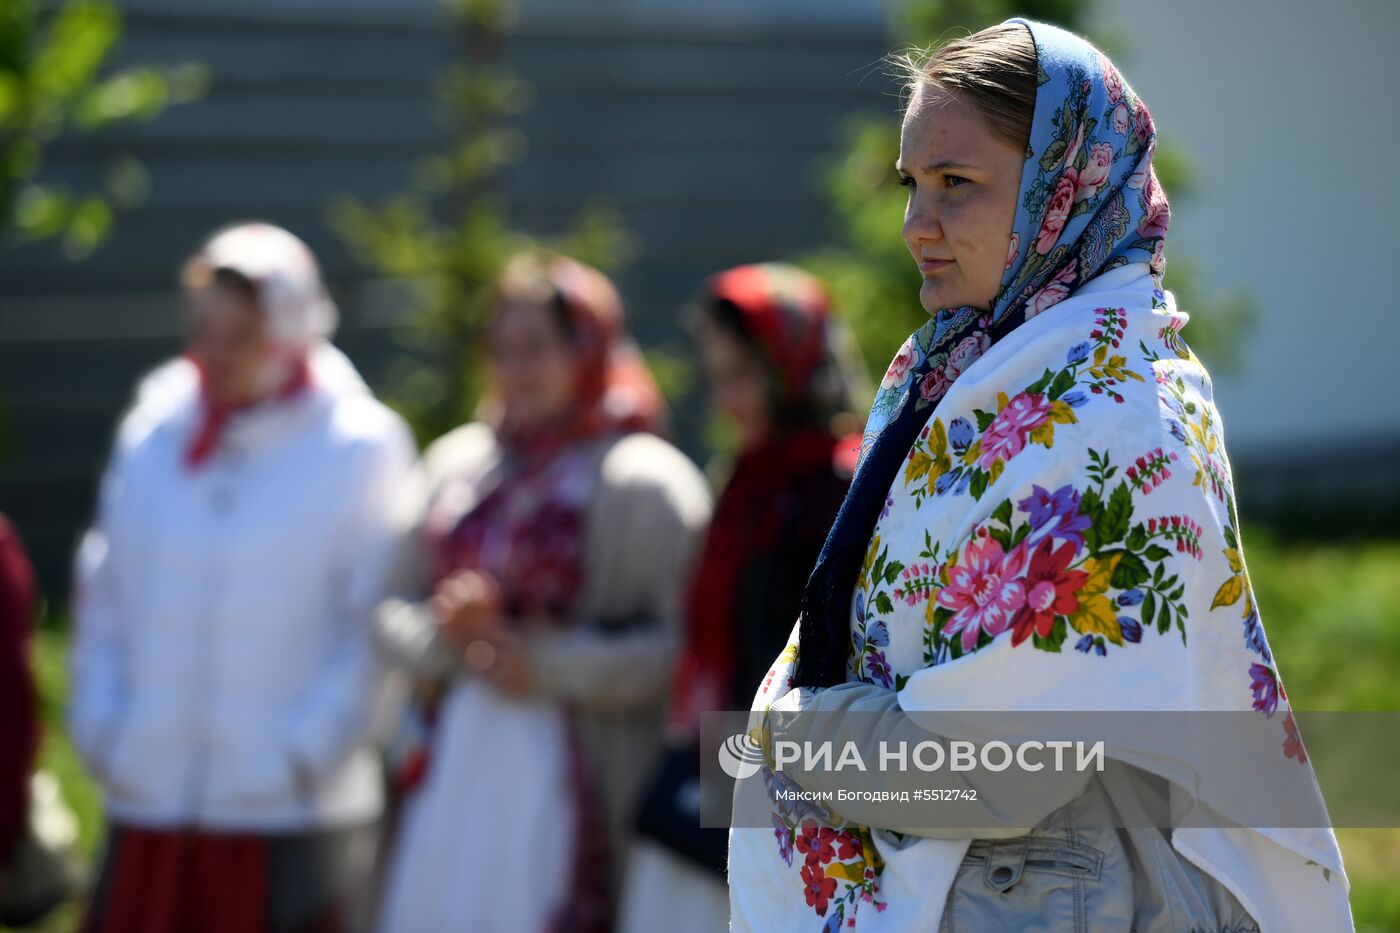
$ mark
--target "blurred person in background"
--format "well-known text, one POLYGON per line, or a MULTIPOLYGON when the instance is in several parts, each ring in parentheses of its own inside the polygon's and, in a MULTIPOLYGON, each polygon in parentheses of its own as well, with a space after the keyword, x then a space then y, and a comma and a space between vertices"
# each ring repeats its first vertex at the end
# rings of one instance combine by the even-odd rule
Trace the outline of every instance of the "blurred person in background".
POLYGON ((379 918, 386 933, 599 931, 611 929, 636 794, 659 746, 668 683, 680 636, 680 596, 711 506, 703 475, 660 436, 664 403, 624 325, 621 297, 603 274, 572 259, 525 254, 510 262, 502 277, 486 344, 493 385, 481 419, 435 441, 423 458, 427 491, 421 513, 424 565, 404 571, 411 588, 381 611, 381 638, 399 663, 442 688, 427 735, 426 756, 412 764, 379 918))
POLYGON ((809 574, 846 491, 860 440, 852 393, 854 382, 849 338, 831 314, 826 290, 816 278, 791 265, 773 263, 739 266, 709 278, 699 298, 694 328, 704 365, 711 411, 737 435, 739 447, 717 505, 687 597, 687 642, 675 674, 667 752, 646 795, 628 874, 622 930, 654 931, 662 921, 670 932, 727 930, 729 910, 723 870, 728 836, 724 828, 702 829, 692 803, 700 772, 696 735, 701 711, 745 709, 772 659, 785 644, 809 574))
POLYGON ((29 785, 40 737, 36 692, 30 657, 33 622, 37 607, 37 588, 34 573, 16 529, 4 515, 0 515, 0 904, 6 903, 7 877, 28 823, 29 785))
POLYGON ((365 740, 374 702, 376 670, 373 622, 403 530, 393 510, 400 486, 413 469, 414 445, 404 422, 374 398, 349 361, 328 342, 337 317, 310 250, 285 229, 246 223, 216 233, 184 267, 182 281, 190 328, 186 354, 147 375, 117 433, 94 524, 79 548, 71 659, 70 735, 103 790, 110 831, 86 929, 97 931, 337 931, 352 927, 353 906, 372 858, 383 789, 379 761, 365 740))

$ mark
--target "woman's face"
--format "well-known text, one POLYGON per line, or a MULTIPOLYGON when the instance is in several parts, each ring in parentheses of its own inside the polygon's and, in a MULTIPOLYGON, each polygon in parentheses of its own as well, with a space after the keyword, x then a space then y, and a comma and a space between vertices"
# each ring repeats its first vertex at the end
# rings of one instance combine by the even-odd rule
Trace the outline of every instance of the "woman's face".
POLYGON ((488 335, 488 353, 503 406, 505 423, 513 430, 528 431, 561 421, 571 409, 577 381, 577 364, 573 349, 559 325, 554 311, 540 302, 508 301, 499 308, 488 335))
POLYGON ((924 277, 919 300, 930 315, 940 309, 969 306, 990 310, 1006 269, 1024 154, 1018 148, 994 135, 979 111, 960 96, 926 84, 917 89, 903 122, 897 171, 909 191, 903 227, 904 241, 924 277))
POLYGON ((216 405, 237 406, 255 402, 263 390, 264 369, 271 355, 271 346, 266 334, 263 315, 257 304, 244 295, 229 288, 215 284, 190 291, 186 296, 192 323, 187 349, 199 361, 204 373, 204 390, 216 405))
POLYGON ((770 428, 768 381, 762 362, 754 351, 736 336, 713 325, 705 325, 700 330, 700 345, 711 407, 714 412, 731 423, 739 434, 741 446, 745 449, 753 448, 765 438, 770 428))

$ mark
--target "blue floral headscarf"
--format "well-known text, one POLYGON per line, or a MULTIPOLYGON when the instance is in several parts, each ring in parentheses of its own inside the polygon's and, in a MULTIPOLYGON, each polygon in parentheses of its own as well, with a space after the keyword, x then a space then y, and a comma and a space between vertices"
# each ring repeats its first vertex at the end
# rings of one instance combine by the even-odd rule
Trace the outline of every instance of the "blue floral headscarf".
POLYGON ((1170 209, 1152 165, 1157 136, 1149 111, 1105 55, 1081 37, 1050 24, 1013 17, 1031 33, 1038 65, 1035 106, 1004 275, 990 310, 967 306, 939 310, 906 341, 890 364, 873 405, 863 440, 859 467, 804 594, 796 685, 824 687, 844 681, 851 592, 887 491, 930 411, 952 385, 987 349, 1030 318, 1045 312, 1101 272, 1135 261, 1148 261, 1160 293, 1170 209))

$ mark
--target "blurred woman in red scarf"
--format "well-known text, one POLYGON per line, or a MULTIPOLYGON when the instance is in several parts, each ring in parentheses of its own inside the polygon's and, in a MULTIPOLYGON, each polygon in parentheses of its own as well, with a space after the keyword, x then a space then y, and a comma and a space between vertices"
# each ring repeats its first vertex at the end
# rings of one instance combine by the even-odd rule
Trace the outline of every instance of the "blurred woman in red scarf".
POLYGON ((93 523, 77 554, 69 729, 83 762, 102 787, 110 834, 86 929, 103 933, 295 933, 349 929, 353 904, 371 867, 383 792, 379 762, 368 740, 376 690, 374 612, 384 596, 404 527, 395 511, 401 486, 412 473, 415 449, 405 423, 375 399, 348 360, 328 341, 337 318, 309 248, 286 230, 258 222, 220 230, 185 266, 182 284, 190 322, 188 352, 147 375, 119 428, 93 523))
POLYGON ((35 576, 19 535, 6 516, 0 513, 0 904, 6 903, 7 875, 15 858, 29 819, 29 785, 40 738, 36 690, 31 665, 32 628, 37 608, 38 596, 35 576))
POLYGON ((688 636, 672 695, 673 743, 646 798, 628 879, 624 930, 655 930, 663 917, 670 933, 727 929, 728 905, 724 883, 725 829, 699 829, 697 813, 687 813, 684 798, 693 791, 698 769, 694 737, 702 711, 744 709, 775 654, 785 645, 808 576, 849 483, 859 442, 860 422, 854 418, 851 394, 859 380, 847 334, 832 317, 823 285, 793 266, 775 263, 740 266, 711 277, 700 296, 697 329, 713 411, 737 437, 739 449, 715 511, 687 602, 688 636))
POLYGON ((388 651, 404 666, 444 686, 431 718, 424 757, 410 760, 406 794, 379 921, 386 933, 433 933, 463 930, 596 931, 609 930, 636 790, 659 743, 666 690, 680 637, 680 593, 711 506, 702 475, 680 452, 656 435, 664 416, 662 400, 624 326, 621 299, 601 272, 566 258, 525 255, 510 263, 501 281, 487 347, 493 385, 482 419, 439 438, 425 453, 424 566, 405 573, 417 586, 381 608, 381 633, 388 651))

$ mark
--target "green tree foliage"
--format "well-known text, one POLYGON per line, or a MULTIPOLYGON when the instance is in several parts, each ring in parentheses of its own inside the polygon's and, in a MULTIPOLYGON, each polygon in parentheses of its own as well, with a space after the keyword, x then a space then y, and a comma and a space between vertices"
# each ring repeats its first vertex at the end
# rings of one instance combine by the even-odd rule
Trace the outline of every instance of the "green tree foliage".
POLYGON ((517 251, 541 247, 557 249, 602 268, 611 267, 628 254, 631 244, 615 213, 599 205, 584 209, 566 234, 553 240, 533 237, 511 227, 499 185, 503 172, 523 158, 526 139, 512 121, 530 103, 531 87, 505 63, 506 41, 515 10, 513 0, 444 0, 460 37, 461 60, 438 77, 434 90, 453 135, 449 149, 420 159, 411 189, 375 206, 344 195, 331 204, 330 223, 363 265, 403 288, 399 293, 406 306, 401 337, 408 351, 386 397, 410 422, 423 443, 472 418, 481 389, 481 336, 491 312, 491 287, 506 260, 517 251))
POLYGON ((109 61, 118 45, 123 25, 115 4, 101 0, 67 0, 56 4, 31 0, 0 0, 0 234, 13 243, 60 238, 69 257, 82 258, 98 246, 111 229, 115 212, 143 201, 150 183, 139 161, 126 154, 114 153, 107 163, 105 182, 96 190, 78 191, 44 180, 45 149, 65 134, 93 132, 124 121, 153 119, 169 106, 203 96, 208 76, 201 66, 189 64, 167 69, 144 67, 109 68, 109 61))
MULTIPOLYGON (((830 283, 837 306, 846 313, 871 373, 881 374, 900 341, 927 319, 917 299, 917 274, 900 235, 906 192, 898 186, 893 166, 899 147, 899 122, 893 104, 889 116, 860 116, 847 125, 845 149, 818 166, 836 221, 837 243, 804 256, 801 264, 830 283)), ((896 48, 925 47, 970 34, 1016 15, 1057 24, 1093 39, 1086 25, 1086 4, 1072 0, 906 0, 893 10, 891 29, 896 48)), ((1238 335, 1252 315, 1251 304, 1243 295, 1209 296, 1202 291, 1188 257, 1189 245, 1177 237, 1171 239, 1165 285, 1176 297, 1180 308, 1190 312, 1193 319, 1186 333, 1194 349, 1212 363, 1229 364, 1238 335)), ((1192 195, 1189 158, 1167 138, 1161 138, 1154 164, 1174 207, 1178 208, 1192 195)), ((1110 37, 1097 43, 1122 59, 1131 54, 1110 37)))

